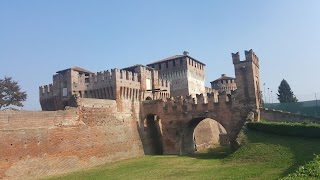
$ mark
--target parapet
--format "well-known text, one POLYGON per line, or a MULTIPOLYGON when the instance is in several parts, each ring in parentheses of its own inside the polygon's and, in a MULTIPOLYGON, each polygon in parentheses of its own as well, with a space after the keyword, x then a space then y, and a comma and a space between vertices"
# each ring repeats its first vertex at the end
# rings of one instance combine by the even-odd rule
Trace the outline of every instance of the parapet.
POLYGON ((120 79, 128 80, 138 82, 138 74, 136 73, 132 73, 134 72, 124 70, 120 70, 120 79))
POLYGON ((232 54, 233 64, 239 63, 240 61, 240 57, 239 52, 235 52, 237 53, 230 53, 232 54))
POLYGON ((121 70, 115 68, 115 69, 108 70, 90 74, 89 77, 89 81, 85 82, 90 84, 88 87, 95 89, 95 87, 104 86, 109 86, 107 85, 113 86, 117 79, 118 80, 125 80, 134 82, 138 82, 138 74, 136 73, 132 73, 131 71, 121 70))
POLYGON ((218 93, 218 90, 208 87, 205 87, 205 93, 209 94, 212 93, 218 93))
POLYGON ((246 62, 247 61, 249 61, 254 62, 258 67, 259 65, 259 59, 253 51, 251 48, 249 51, 245 51, 246 62))
POLYGON ((235 53, 231 53, 232 55, 233 64, 238 64, 244 62, 252 62, 258 66, 259 68, 259 59, 253 51, 251 48, 249 51, 245 50, 245 59, 244 61, 240 61, 240 57, 239 52, 235 53))
POLYGON ((223 93, 217 94, 213 92, 212 93, 208 93, 206 97, 204 94, 198 94, 197 93, 196 98, 192 98, 192 96, 179 96, 174 98, 172 97, 168 99, 167 100, 164 104, 164 111, 170 112, 175 111, 181 111, 185 113, 191 112, 195 110, 198 110, 206 112, 212 112, 217 109, 220 108, 232 108, 232 102, 236 99, 231 97, 234 95, 223 93))
POLYGON ((39 92, 40 98, 48 98, 53 97, 53 91, 52 84, 48 84, 50 85, 39 86, 39 92))

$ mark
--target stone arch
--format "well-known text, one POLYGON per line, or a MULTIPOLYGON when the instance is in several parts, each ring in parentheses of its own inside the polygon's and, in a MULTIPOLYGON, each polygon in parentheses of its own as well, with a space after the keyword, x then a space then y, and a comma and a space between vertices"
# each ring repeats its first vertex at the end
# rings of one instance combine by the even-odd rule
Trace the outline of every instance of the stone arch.
POLYGON ((149 114, 145 116, 142 123, 143 127, 142 134, 142 142, 144 147, 144 151, 146 155, 158 155, 163 154, 163 142, 162 124, 161 119, 158 115, 154 114, 149 114))
POLYGON ((219 133, 219 139, 223 140, 224 141, 223 144, 225 145, 230 143, 228 137, 228 130, 222 121, 216 120, 212 118, 208 117, 200 117, 198 118, 194 118, 188 121, 183 127, 180 139, 180 153, 181 155, 186 154, 190 154, 195 153, 197 146, 196 147, 195 137, 194 132, 195 134, 195 130, 199 123, 200 123, 205 120, 210 120, 216 122, 221 127, 224 129, 221 134, 222 134, 221 137, 219 133))
POLYGON ((153 99, 149 96, 145 99, 147 100, 151 100, 153 99))

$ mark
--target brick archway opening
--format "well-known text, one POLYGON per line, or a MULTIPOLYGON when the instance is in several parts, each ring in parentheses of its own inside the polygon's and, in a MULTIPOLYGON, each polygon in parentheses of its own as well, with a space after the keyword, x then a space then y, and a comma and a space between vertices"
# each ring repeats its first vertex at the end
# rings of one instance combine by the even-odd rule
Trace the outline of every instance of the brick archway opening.
POLYGON ((145 146, 144 150, 146 155, 162 155, 163 153, 162 126, 160 117, 155 114, 148 114, 144 120, 144 132, 145 136, 144 141, 145 146))
POLYGON ((216 146, 223 145, 230 145, 230 143, 226 129, 220 123, 213 119, 209 118, 196 118, 189 121, 184 125, 181 136, 180 145, 180 153, 181 155, 186 154, 192 154, 196 152, 197 151, 216 146))

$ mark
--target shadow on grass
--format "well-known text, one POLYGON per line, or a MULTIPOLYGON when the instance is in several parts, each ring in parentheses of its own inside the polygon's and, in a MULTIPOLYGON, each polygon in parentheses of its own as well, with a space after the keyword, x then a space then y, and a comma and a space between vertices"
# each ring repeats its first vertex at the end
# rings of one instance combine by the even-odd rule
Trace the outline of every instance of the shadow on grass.
POLYGON ((303 165, 312 160, 315 158, 315 154, 320 154, 320 139, 307 138, 288 136, 282 136, 265 133, 257 131, 249 130, 250 131, 246 132, 248 140, 251 143, 262 143, 268 145, 275 145, 284 147, 290 150, 291 155, 293 156, 291 158, 293 162, 287 169, 282 172, 282 177, 284 177, 291 173, 295 172, 298 168, 298 167, 303 165))
POLYGON ((228 146, 216 146, 218 147, 214 147, 208 148, 202 151, 194 153, 195 154, 182 155, 185 156, 200 159, 223 159, 230 155, 232 152, 230 147, 228 146))
POLYGON ((193 154, 183 155, 183 156, 200 159, 216 159, 221 160, 226 162, 251 163, 263 163, 267 166, 283 168, 283 171, 279 175, 280 177, 284 177, 291 173, 295 172, 298 168, 300 166, 304 165, 315 158, 315 154, 320 154, 320 139, 302 138, 301 137, 283 136, 276 135, 255 131, 250 130, 245 133, 247 140, 249 144, 242 147, 237 151, 232 151, 230 147, 226 146, 221 146, 209 148, 205 151, 197 152, 193 154))

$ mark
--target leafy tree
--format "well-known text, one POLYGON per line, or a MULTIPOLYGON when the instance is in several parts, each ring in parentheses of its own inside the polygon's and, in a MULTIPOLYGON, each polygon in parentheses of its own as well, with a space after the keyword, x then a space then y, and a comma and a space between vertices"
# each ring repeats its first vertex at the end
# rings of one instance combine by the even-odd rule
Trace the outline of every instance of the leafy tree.
POLYGON ((293 102, 297 102, 298 100, 293 93, 291 89, 289 84, 288 84, 286 80, 283 79, 280 84, 278 88, 278 99, 280 102, 281 103, 293 102))
POLYGON ((4 79, 0 79, 0 110, 2 107, 6 107, 12 105, 20 107, 24 107, 23 106, 22 102, 26 100, 27 99, 27 95, 26 92, 22 92, 20 89, 20 87, 16 81, 12 80, 12 77, 4 77, 4 79))

